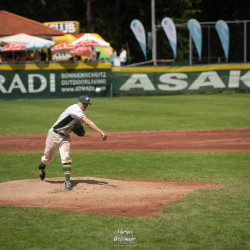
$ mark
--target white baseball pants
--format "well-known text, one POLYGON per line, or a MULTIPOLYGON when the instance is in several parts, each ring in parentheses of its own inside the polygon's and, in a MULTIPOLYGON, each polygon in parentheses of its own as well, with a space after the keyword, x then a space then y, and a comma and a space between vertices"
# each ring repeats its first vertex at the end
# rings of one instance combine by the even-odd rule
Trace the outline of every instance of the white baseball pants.
POLYGON ((41 162, 46 165, 48 163, 53 160, 57 149, 59 149, 62 164, 66 163, 70 163, 72 162, 70 156, 70 147, 71 141, 70 136, 63 136, 58 134, 53 131, 53 128, 51 128, 48 133, 47 136, 44 154, 41 159, 41 162))

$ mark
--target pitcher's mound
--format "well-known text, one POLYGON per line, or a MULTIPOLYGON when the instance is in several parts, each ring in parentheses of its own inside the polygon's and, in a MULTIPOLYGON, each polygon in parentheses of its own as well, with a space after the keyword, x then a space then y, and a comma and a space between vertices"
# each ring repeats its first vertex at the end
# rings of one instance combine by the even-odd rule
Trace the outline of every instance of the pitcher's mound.
POLYGON ((174 201, 178 200, 192 191, 198 189, 204 189, 218 187, 218 183, 175 180, 123 180, 105 179, 93 177, 81 177, 77 178, 71 178, 72 187, 72 191, 65 191, 64 186, 64 178, 48 178, 43 181, 36 179, 19 180, 15 181, 0 183, 0 205, 10 205, 26 207, 33 207, 57 209, 84 212, 93 212, 107 215, 130 216, 144 216, 155 215, 164 207, 174 201))

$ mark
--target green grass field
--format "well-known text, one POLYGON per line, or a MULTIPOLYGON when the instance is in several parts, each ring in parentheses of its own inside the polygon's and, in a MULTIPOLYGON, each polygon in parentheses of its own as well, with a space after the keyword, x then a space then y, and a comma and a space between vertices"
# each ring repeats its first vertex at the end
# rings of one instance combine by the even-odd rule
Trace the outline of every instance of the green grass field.
MULTIPOLYGON (((107 216, 90 213, 84 213, 33 208, 25 208, 6 206, 0 206, 0 249, 116 249, 119 244, 113 240, 119 229, 128 228, 133 231, 133 235, 136 239, 132 244, 138 249, 250 249, 250 166, 250 152, 230 152, 182 151, 104 151, 100 152, 92 151, 72 151, 71 156, 74 162, 72 176, 90 176, 106 178, 131 179, 175 179, 220 182, 222 187, 216 189, 198 190, 164 208, 158 215, 146 217, 129 217, 107 216)), ((85 114, 106 131, 147 130, 234 128, 250 128, 250 94, 216 94, 208 95, 134 97, 95 98, 85 114)), ((18 100, 6 101, 0 100, 0 108, 1 134, 36 133, 46 133, 62 110, 75 101, 75 99, 52 99, 50 100, 18 100)), ((33 179, 38 177, 37 166, 43 151, 18 151, 16 152, 0 152, 1 162, 0 182, 22 179, 33 179)), ((63 177, 59 154, 57 154, 53 162, 49 164, 47 173, 48 177, 63 177)))
MULTIPOLYGON (((243 128, 250 127, 250 93, 245 94, 190 95, 164 96, 143 96, 104 98, 94 98, 91 100, 92 104, 87 108, 86 115, 102 128, 106 131, 154 130, 199 129, 226 128, 243 128)), ((46 133, 63 110, 70 105, 78 101, 75 99, 54 99, 22 100, 14 100, 12 101, 0 100, 0 108, 1 134, 10 134, 19 133, 23 134, 32 133, 46 133)))

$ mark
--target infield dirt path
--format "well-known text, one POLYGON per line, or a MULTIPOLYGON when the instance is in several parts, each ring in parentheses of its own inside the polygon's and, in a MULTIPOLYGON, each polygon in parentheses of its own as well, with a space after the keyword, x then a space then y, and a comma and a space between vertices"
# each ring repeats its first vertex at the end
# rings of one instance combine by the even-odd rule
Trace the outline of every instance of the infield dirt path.
MULTIPOLYGON (((149 216, 158 214, 162 208, 195 190, 199 189, 216 188, 220 186, 220 183, 202 182, 198 182, 185 180, 119 180, 103 179, 95 177, 71 177, 72 191, 64 191, 64 178, 47 178, 43 181, 39 180, 39 175, 37 179, 19 180, 4 183, 0 183, 0 204, 28 207, 51 208, 55 209, 70 210, 81 212, 93 212, 107 215, 130 216, 149 216)), ((237 151, 250 151, 250 129, 215 129, 213 130, 188 130, 166 131, 144 131, 122 132, 109 132, 107 141, 103 141, 98 133, 87 133, 83 139, 72 134, 72 150, 214 150, 237 151)), ((34 134, 32 135, 0 135, 0 151, 35 150, 44 150, 46 134, 34 134)), ((47 166, 47 177, 49 177, 49 166, 47 166)))
MULTIPOLYGON (((202 130, 186 130, 164 131, 142 131, 120 132, 107 132, 108 140, 103 141, 98 133, 88 133, 82 138, 72 134, 72 150, 217 150, 240 151, 250 151, 250 129, 224 129, 202 130)), ((1 144, 0 145, 0 151, 32 150, 44 150, 46 134, 24 134, 20 135, 0 135, 1 144)))

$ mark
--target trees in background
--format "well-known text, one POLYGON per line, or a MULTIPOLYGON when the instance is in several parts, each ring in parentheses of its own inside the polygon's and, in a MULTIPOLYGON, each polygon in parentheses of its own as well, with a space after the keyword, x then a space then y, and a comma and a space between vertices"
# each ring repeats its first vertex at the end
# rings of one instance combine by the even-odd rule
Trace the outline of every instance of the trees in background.
MULTIPOLYGON (((80 28, 81 32, 97 33, 110 43, 113 48, 119 53, 122 46, 126 47, 130 56, 130 61, 143 61, 144 57, 130 28, 130 22, 134 19, 139 19, 143 24, 147 33, 151 31, 151 0, 138 0, 134 1, 122 0, 79 0, 75 1, 67 0, 55 0, 51 1, 47 0, 27 0, 23 1, 17 0, 8 1, 4 0, 0 0, 0 5, 2 10, 6 10, 31 19, 41 22, 74 20, 80 22, 80 28)), ((231 20, 240 20, 249 19, 250 13, 250 9, 249 4, 242 0, 235 1, 233 0, 174 0, 155 0, 155 8, 156 24, 160 26, 161 20, 165 17, 170 17, 176 24, 181 23, 186 23, 190 18, 195 18, 199 21, 215 21, 222 19, 226 21, 231 20)), ((178 57, 182 57, 186 53, 184 48, 183 51, 179 51, 178 57)), ((167 46, 168 42, 162 44, 160 43, 158 46, 167 46)), ((185 43, 180 40, 186 38, 181 38, 178 42, 185 43)), ((147 54, 151 55, 150 49, 147 54)), ((168 47, 166 49, 171 50, 168 47)), ((160 49, 165 49, 162 47, 160 49)))

